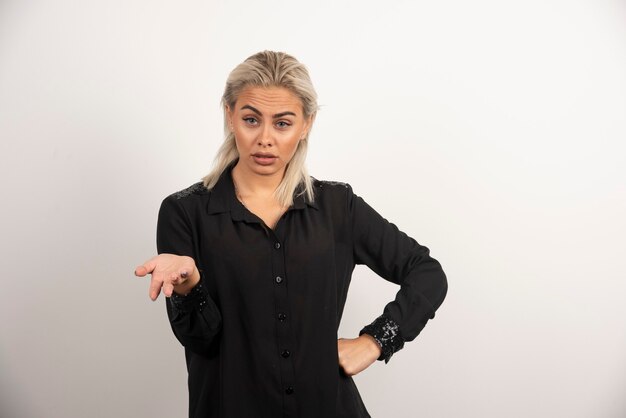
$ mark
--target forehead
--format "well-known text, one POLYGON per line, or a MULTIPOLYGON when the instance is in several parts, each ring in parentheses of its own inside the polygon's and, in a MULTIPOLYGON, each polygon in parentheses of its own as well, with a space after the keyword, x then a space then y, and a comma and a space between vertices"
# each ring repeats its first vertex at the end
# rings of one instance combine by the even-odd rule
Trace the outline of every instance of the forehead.
POLYGON ((240 110, 242 106, 249 105, 257 109, 263 113, 273 114, 287 111, 291 111, 299 115, 302 113, 302 102, 296 95, 289 90, 283 87, 248 87, 241 92, 235 105, 236 110, 240 110))

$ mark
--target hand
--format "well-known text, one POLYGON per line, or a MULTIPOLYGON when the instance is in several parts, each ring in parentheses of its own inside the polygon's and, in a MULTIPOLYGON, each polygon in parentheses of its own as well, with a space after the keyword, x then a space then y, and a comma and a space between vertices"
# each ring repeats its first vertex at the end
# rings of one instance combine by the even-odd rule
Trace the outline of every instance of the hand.
POLYGON ((200 275, 197 269, 193 258, 186 256, 179 256, 171 254, 161 254, 154 257, 135 269, 135 276, 142 277, 151 274, 151 281, 149 289, 149 296, 154 302, 162 290, 165 297, 170 297, 174 291, 179 294, 185 294, 195 286, 200 280, 200 275))
POLYGON ((339 364, 345 373, 349 376, 355 375, 366 369, 380 357, 382 350, 374 338, 367 334, 363 334, 356 339, 346 339, 342 338, 338 339, 339 364))

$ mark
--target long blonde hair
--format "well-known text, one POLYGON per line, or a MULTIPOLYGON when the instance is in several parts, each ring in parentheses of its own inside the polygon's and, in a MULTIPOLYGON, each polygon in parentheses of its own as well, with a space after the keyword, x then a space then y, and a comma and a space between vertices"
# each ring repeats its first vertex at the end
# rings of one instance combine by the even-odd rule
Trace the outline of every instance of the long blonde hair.
MULTIPOLYGON (((239 95, 246 87, 284 87, 299 97, 302 103, 304 118, 313 117, 318 109, 317 96, 306 67, 292 56, 282 52, 262 51, 251 56, 235 68, 229 75, 221 102, 224 114, 224 124, 225 140, 217 152, 212 170, 202 179, 204 186, 208 189, 212 189, 225 169, 239 157, 234 134, 228 129, 227 107, 234 108, 239 95)), ((313 182, 306 169, 305 164, 310 128, 305 137, 300 140, 294 155, 286 167, 284 177, 274 193, 281 205, 290 206, 293 202, 294 193, 301 186, 300 194, 304 193, 307 201, 314 201, 313 182)))

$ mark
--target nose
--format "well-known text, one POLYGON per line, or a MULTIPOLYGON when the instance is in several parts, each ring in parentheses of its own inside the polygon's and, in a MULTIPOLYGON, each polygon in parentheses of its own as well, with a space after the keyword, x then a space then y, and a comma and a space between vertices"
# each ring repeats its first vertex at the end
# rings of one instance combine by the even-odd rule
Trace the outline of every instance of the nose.
POLYGON ((272 124, 265 124, 264 125, 259 134, 258 141, 258 145, 264 147, 270 147, 272 146, 274 141, 273 136, 272 124))

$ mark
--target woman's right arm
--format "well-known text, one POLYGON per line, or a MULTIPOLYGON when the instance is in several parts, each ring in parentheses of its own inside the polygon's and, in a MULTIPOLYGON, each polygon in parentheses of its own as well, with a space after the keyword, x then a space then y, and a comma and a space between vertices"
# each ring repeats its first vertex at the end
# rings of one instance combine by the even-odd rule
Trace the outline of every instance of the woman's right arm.
POLYGON ((163 201, 160 208, 157 225, 157 255, 135 270, 135 274, 139 276, 152 275, 150 287, 150 298, 154 301, 162 290, 166 298, 167 312, 173 332, 182 345, 191 350, 200 353, 207 352, 221 328, 221 315, 215 303, 211 298, 206 287, 203 283, 203 273, 196 267, 192 226, 187 214, 173 194, 163 201))

